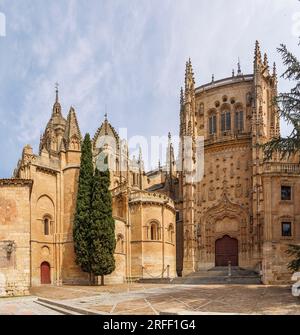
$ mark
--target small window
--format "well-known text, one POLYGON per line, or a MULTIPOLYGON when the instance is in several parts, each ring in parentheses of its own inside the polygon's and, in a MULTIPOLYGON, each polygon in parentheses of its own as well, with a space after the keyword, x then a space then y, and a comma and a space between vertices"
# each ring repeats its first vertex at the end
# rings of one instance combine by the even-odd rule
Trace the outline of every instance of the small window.
POLYGON ((221 114, 221 131, 223 132, 231 130, 231 116, 230 111, 227 111, 221 114))
POLYGON ((291 237, 292 235, 292 223, 290 222, 282 222, 282 236, 285 237, 291 237))
POLYGON ((291 200, 291 186, 281 186, 281 200, 282 200, 286 201, 291 200))
POLYGON ((244 129, 243 111, 236 111, 235 114, 235 129, 238 131, 243 131, 244 129))
POLYGON ((44 235, 49 235, 50 233, 50 223, 49 218, 45 218, 44 221, 44 235))
POLYGON ((217 130, 216 117, 216 115, 211 115, 213 116, 209 117, 209 134, 211 135, 216 134, 217 130))
POLYGON ((150 229, 150 239, 153 240, 158 240, 159 238, 158 229, 158 225, 156 223, 152 223, 150 229))

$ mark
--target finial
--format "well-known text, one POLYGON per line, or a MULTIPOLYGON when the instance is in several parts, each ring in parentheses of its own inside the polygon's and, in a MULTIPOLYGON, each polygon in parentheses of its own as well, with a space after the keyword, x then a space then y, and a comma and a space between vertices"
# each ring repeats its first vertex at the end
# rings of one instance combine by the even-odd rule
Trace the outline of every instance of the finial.
POLYGON ((261 55, 260 46, 258 40, 256 40, 255 49, 255 61, 261 61, 261 55))
POLYGON ((238 73, 237 71, 239 77, 242 73, 241 70, 240 58, 238 58, 238 65, 237 63, 238 69, 238 73))
POLYGON ((268 58, 266 52, 264 55, 264 66, 267 67, 268 67, 268 58))
POLYGON ((214 82, 214 74, 212 74, 212 82, 214 82))
POLYGON ((276 77, 277 75, 276 63, 274 61, 273 66, 273 76, 276 77))
POLYGON ((106 123, 108 119, 107 111, 104 116, 105 120, 106 123))
POLYGON ((158 165, 158 169, 161 170, 161 163, 159 158, 158 165))
POLYGON ((184 103, 184 94, 183 89, 181 86, 180 97, 180 101, 181 107, 184 103))
POLYGON ((55 83, 56 97, 56 102, 58 102, 58 91, 59 93, 58 87, 59 89, 59 83, 57 82, 55 83))
POLYGON ((170 143, 171 140, 171 132, 168 132, 168 139, 170 143))
POLYGON ((188 90, 192 89, 192 88, 195 83, 193 70, 192 65, 190 57, 189 59, 186 63, 185 78, 185 89, 188 90))
POLYGON ((235 72, 233 68, 232 70, 232 77, 236 76, 235 75, 235 72))

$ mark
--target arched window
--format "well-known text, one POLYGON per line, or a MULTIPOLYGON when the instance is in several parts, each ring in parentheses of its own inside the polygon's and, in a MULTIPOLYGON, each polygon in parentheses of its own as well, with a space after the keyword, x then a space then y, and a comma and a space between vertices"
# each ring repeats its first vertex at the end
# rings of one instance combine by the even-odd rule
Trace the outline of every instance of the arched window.
POLYGON ((212 114, 211 116, 210 114, 209 121, 209 135, 212 135, 217 133, 217 119, 216 114, 212 114))
POLYGON ((45 217, 43 221, 44 229, 44 235, 50 235, 50 220, 47 216, 46 219, 45 217))
POLYGON ((244 112, 240 110, 239 110, 235 112, 235 130, 239 131, 243 131, 244 129, 244 112))
POLYGON ((226 110, 222 112, 221 117, 221 131, 224 132, 231 130, 231 115, 230 111, 226 110))
POLYGON ((152 222, 150 225, 150 239, 153 240, 159 240, 159 228, 157 223, 156 222, 152 222))
POLYGON ((168 228, 168 241, 172 243, 174 243, 174 228, 173 224, 170 224, 168 228))

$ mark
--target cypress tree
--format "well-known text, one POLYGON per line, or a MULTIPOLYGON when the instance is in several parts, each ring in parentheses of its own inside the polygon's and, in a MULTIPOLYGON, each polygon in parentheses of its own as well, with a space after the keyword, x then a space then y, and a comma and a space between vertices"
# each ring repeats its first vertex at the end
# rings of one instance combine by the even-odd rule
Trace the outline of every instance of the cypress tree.
POLYGON ((101 285, 104 285, 104 276, 112 273, 115 269, 115 264, 114 253, 116 244, 115 235, 115 223, 112 214, 112 198, 109 190, 110 180, 110 174, 108 169, 105 171, 100 171, 96 169, 93 181, 92 201, 91 210, 91 271, 96 276, 101 276, 101 285))
POLYGON ((90 283, 91 281, 90 250, 90 243, 91 239, 90 234, 91 219, 90 221, 91 203, 92 192, 93 172, 92 151, 90 135, 86 133, 82 146, 78 191, 77 196, 76 211, 74 219, 73 232, 74 247, 76 258, 76 263, 81 267, 82 271, 90 273, 90 283))

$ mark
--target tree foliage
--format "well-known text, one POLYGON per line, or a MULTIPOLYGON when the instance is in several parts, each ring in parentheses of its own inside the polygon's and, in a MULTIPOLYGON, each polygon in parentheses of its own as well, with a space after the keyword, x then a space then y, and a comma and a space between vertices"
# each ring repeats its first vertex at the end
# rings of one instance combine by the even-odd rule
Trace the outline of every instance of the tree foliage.
POLYGON ((287 253, 289 256, 293 256, 295 258, 288 264, 288 268, 293 271, 296 272, 300 270, 300 245, 294 245, 290 244, 288 249, 287 252, 287 253))
POLYGON ((289 157, 300 149, 300 61, 289 51, 285 45, 281 44, 277 50, 282 55, 283 62, 286 67, 286 71, 282 74, 282 78, 295 82, 295 86, 288 93, 280 93, 273 103, 278 104, 280 116, 288 123, 292 125, 293 129, 289 136, 285 138, 281 137, 273 139, 263 146, 266 159, 271 159, 274 152, 280 153, 281 159, 289 157))
POLYGON ((80 170, 78 186, 76 209, 74 220, 73 231, 74 246, 76 258, 76 262, 81 268, 85 272, 91 273, 90 250, 91 238, 90 234, 91 220, 90 213, 91 215, 91 201, 92 193, 93 171, 92 152, 90 135, 86 134, 82 144, 81 157, 80 170))
POLYGON ((91 212, 91 270, 94 275, 103 277, 102 278, 101 284, 104 285, 103 276, 110 274, 115 270, 115 264, 114 253, 116 244, 115 235, 115 223, 112 214, 112 197, 109 189, 110 181, 110 174, 108 169, 104 171, 100 171, 96 169, 93 181, 91 212))

